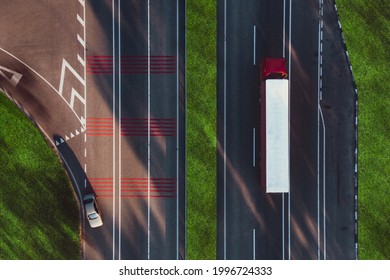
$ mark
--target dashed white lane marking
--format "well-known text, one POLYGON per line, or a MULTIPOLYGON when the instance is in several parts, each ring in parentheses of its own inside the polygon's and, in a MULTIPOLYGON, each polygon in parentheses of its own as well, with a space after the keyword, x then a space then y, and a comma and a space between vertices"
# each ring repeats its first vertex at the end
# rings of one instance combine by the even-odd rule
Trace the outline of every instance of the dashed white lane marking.
POLYGON ((255 67, 256 63, 256 27, 254 24, 253 31, 253 43, 254 41, 253 46, 253 64, 255 67))
POLYGON ((252 164, 253 162, 253 167, 255 167, 256 163, 256 154, 255 156, 256 152, 256 130, 257 129, 253 128, 253 160, 252 164))
POLYGON ((256 231, 257 230, 253 229, 252 237, 253 241, 253 260, 257 259, 256 258, 256 231))

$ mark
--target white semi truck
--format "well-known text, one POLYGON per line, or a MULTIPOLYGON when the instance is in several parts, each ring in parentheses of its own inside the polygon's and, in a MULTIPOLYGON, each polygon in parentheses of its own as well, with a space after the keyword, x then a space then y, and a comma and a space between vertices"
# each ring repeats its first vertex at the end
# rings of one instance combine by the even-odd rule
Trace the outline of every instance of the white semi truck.
POLYGON ((261 184, 267 193, 287 193, 290 189, 290 140, 289 125, 290 121, 289 112, 289 82, 287 78, 286 66, 286 62, 284 58, 265 58, 261 64, 261 88, 260 92, 261 112, 261 142, 261 156, 261 173, 260 171, 261 184))

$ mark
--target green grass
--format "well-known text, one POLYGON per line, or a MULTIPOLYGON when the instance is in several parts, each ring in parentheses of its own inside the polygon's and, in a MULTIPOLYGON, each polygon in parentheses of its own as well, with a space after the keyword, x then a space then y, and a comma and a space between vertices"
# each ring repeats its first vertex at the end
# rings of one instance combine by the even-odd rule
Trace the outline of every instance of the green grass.
POLYGON ((216 259, 216 253, 216 1, 204 0, 187 0, 187 7, 187 102, 187 220, 187 259, 216 259))
POLYGON ((43 137, 36 128, 15 105, 0 92, 0 259, 80 259, 79 212, 70 182, 58 159, 55 154, 46 143, 43 137))
POLYGON ((390 2, 386 0, 371 1, 359 0, 338 0, 337 4, 344 33, 353 68, 353 72, 358 86, 359 102, 359 207, 359 227, 358 231, 359 253, 359 259, 390 259, 390 225, 389 221, 390 205, 390 86, 389 78, 390 58, 390 2))

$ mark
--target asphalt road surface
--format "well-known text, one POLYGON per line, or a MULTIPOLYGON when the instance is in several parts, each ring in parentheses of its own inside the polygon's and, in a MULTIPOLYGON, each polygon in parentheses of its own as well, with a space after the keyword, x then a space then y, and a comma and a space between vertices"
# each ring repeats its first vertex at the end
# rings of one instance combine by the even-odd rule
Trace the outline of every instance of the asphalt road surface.
POLYGON ((41 128, 50 142, 56 147, 74 185, 77 195, 81 199, 84 194, 92 192, 96 194, 104 225, 96 229, 91 229, 85 220, 82 206, 82 257, 88 259, 185 259, 185 163, 185 136, 184 47, 185 1, 129 1, 111 0, 81 1, 57 1, 44 5, 39 1, 14 1, 10 4, 2 4, 2 10, 9 16, 2 18, 3 33, 0 48, 0 84, 24 109, 41 128))
POLYGON ((356 228, 356 206, 355 139, 356 97, 339 27, 333 1, 283 1, 240 1, 218 0, 218 56, 218 157, 217 161, 218 225, 217 254, 219 259, 357 259, 356 228), (291 189, 289 194, 266 194, 259 184, 260 159, 259 130, 259 86, 259 62, 266 57, 286 57, 288 65, 290 96, 290 167, 291 189))

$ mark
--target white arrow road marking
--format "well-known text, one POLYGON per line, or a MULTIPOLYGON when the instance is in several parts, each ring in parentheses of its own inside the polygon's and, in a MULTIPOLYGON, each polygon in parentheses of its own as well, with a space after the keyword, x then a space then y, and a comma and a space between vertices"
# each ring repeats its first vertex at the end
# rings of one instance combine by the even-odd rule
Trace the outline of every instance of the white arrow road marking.
POLYGON ((2 66, 0 66, 0 75, 6 79, 13 87, 17 87, 16 86, 19 82, 23 75, 19 73, 9 69, 2 66), (7 72, 13 75, 11 77, 10 79, 8 74, 7 76, 3 71, 7 72))

